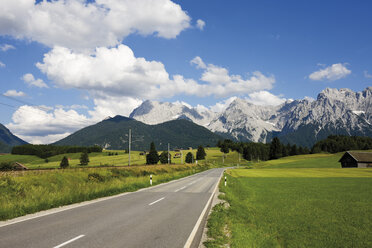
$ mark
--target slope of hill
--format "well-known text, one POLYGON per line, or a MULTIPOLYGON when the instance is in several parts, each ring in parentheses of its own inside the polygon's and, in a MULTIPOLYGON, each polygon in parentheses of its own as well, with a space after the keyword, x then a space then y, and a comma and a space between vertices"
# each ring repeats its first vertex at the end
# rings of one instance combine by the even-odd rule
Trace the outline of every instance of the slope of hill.
POLYGON ((158 150, 166 150, 169 142, 172 148, 178 148, 197 147, 198 145, 211 146, 215 145, 221 137, 213 133, 204 127, 197 125, 190 121, 184 120, 175 120, 156 125, 148 125, 130 118, 119 116, 116 117, 107 119, 94 125, 82 129, 55 143, 57 145, 71 145, 86 146, 97 145, 109 149, 128 149, 128 133, 130 128, 132 133, 132 139, 131 148, 134 150, 148 150, 151 143, 153 140, 158 150))
POLYGON ((12 146, 26 144, 28 143, 24 141, 11 133, 4 125, 0 124, 0 152, 8 152, 10 151, 12 146))
POLYGON ((11 151, 11 147, 6 144, 2 142, 0 142, 0 153, 9 153, 11 151))

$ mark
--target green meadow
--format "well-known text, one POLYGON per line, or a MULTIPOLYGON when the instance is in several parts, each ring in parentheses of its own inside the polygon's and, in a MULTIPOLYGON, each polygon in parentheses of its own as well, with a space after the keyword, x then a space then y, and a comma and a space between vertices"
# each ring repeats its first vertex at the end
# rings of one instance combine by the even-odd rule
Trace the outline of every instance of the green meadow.
MULTIPOLYGON (((49 157, 47 161, 36 156, 26 155, 11 155, 13 154, 0 155, 0 162, 18 162, 30 169, 41 169, 58 168, 63 157, 64 156, 68 157, 70 166, 72 168, 81 168, 80 163, 80 153, 72 153, 68 154, 63 154, 49 157)), ((88 165, 89 167, 106 166, 128 166, 129 154, 121 150, 114 151, 110 150, 106 150, 101 153, 89 153, 90 162, 88 165), (109 153, 118 153, 118 155, 109 156, 109 153)), ((205 161, 199 161, 203 163, 208 162, 216 165, 219 164, 234 165, 239 164, 239 154, 236 152, 231 152, 225 155, 223 159, 223 153, 217 148, 205 148, 207 155, 205 161)), ((146 159, 145 155, 140 155, 141 151, 131 151, 131 165, 142 165, 146 164, 146 159)), ((173 158, 176 152, 172 151, 170 153, 172 156, 172 164, 179 164, 184 163, 187 152, 192 152, 196 157, 196 149, 193 150, 183 150, 183 159, 181 162, 181 158, 173 158)), ((247 162, 240 158, 240 164, 247 164, 247 162)), ((162 151, 158 151, 160 155, 162 151)))
POLYGON ((297 156, 253 164, 247 169, 231 169, 226 172, 228 184, 226 188, 221 180, 220 191, 226 193, 220 197, 230 204, 230 208, 225 208, 220 204, 215 207, 208 223, 210 240, 205 243, 207 247, 223 247, 228 244, 233 247, 372 247, 372 236, 370 235, 372 228, 372 169, 349 168, 345 169, 340 168, 340 164, 335 162, 343 155, 339 154, 321 154, 297 156))
MULTIPOLYGON (((19 162, 32 170, 0 172, 0 220, 8 219, 43 210, 102 197, 135 190, 149 186, 149 175, 153 173, 153 183, 157 184, 186 176, 214 167, 221 166, 223 160, 226 167, 239 163, 239 155, 235 152, 228 153, 224 158, 218 148, 206 148, 207 155, 206 160, 200 161, 196 164, 181 164, 181 158, 172 159, 175 152, 171 151, 172 165, 145 165, 146 158, 137 151, 131 151, 131 166, 127 166, 129 155, 123 151, 105 151, 101 153, 89 153, 90 162, 88 166, 79 165, 80 153, 62 154, 48 158, 48 162, 35 156, 25 155, 13 155, 9 154, 0 156, 0 162, 19 162), (70 166, 66 169, 57 169, 64 155, 68 157, 70 166), (109 156, 110 152, 118 155, 109 156), (55 169, 53 170, 36 170, 38 169, 55 169), (117 166, 116 169, 110 166, 117 166)), ((187 153, 191 152, 196 156, 196 150, 183 150, 183 160, 187 153)))

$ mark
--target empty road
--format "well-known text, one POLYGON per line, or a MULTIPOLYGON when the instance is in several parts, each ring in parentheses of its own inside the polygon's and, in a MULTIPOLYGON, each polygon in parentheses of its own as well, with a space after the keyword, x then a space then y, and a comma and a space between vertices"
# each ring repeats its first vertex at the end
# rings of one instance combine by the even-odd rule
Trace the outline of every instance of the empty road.
POLYGON ((105 200, 47 215, 12 224, 0 223, 0 247, 22 248, 27 247, 47 248, 74 247, 88 247, 92 248, 113 247, 136 247, 140 248, 147 247, 184 247, 188 240, 205 207, 218 183, 223 170, 219 168, 209 170, 186 178, 105 200))

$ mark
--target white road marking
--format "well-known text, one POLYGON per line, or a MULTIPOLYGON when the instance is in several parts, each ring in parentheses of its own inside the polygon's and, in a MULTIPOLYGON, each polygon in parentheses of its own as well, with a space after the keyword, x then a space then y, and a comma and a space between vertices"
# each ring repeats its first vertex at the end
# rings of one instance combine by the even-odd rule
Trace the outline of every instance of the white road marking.
POLYGON ((86 235, 80 235, 63 243, 57 246, 53 247, 54 248, 59 248, 64 246, 77 240, 78 239, 79 239, 85 236, 86 235))
POLYGON ((184 186, 174 191, 175 192, 177 192, 181 190, 186 188, 186 186, 184 186))
POLYGON ((149 206, 150 206, 166 198, 164 197, 161 198, 149 204, 149 206))
POLYGON ((184 246, 184 248, 190 248, 193 240, 194 240, 196 233, 200 225, 203 218, 204 217, 209 206, 210 205, 214 195, 215 195, 217 189, 221 178, 223 173, 222 172, 219 178, 219 179, 215 185, 214 189, 209 199, 197 221, 184 246))

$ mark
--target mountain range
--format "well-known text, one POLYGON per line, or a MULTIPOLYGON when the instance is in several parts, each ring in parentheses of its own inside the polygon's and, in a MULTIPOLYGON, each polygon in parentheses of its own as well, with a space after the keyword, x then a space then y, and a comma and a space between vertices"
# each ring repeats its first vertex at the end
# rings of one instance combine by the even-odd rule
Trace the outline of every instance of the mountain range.
MULTIPOLYGON (((289 100, 277 106, 263 106, 250 103, 247 99, 237 98, 233 101, 223 110, 219 112, 214 112, 208 108, 198 107, 193 107, 181 102, 174 103, 151 101, 145 101, 130 114, 130 118, 119 116, 108 118, 94 125, 86 127, 55 143, 59 145, 74 145, 85 146, 98 145, 111 149, 128 149, 128 130, 132 128, 132 150, 147 150, 151 141, 155 142, 158 149, 163 150, 167 148, 167 144, 171 143, 172 148, 177 148, 195 147, 199 145, 207 145, 214 146, 221 138, 228 138, 237 141, 270 142, 273 137, 279 137, 282 143, 290 143, 310 147, 318 141, 324 139, 330 135, 352 135, 372 137, 372 86, 360 92, 355 92, 349 89, 334 89, 328 88, 319 93, 316 99, 289 100)), ((13 135, 5 126, 0 124, 0 152, 9 152, 12 146, 28 143, 13 135)))
POLYGON ((180 103, 165 103, 153 101, 146 101, 132 112, 130 117, 148 124, 157 124, 176 119, 186 119, 203 126, 224 137, 240 141, 269 142, 274 137, 279 137, 282 142, 311 147, 317 141, 323 139, 332 134, 372 136, 372 86, 360 92, 355 92, 349 89, 334 89, 328 88, 319 93, 317 99, 289 100, 277 106, 259 106, 251 103, 245 99, 237 98, 224 110, 218 113, 207 109, 196 108, 180 103))

